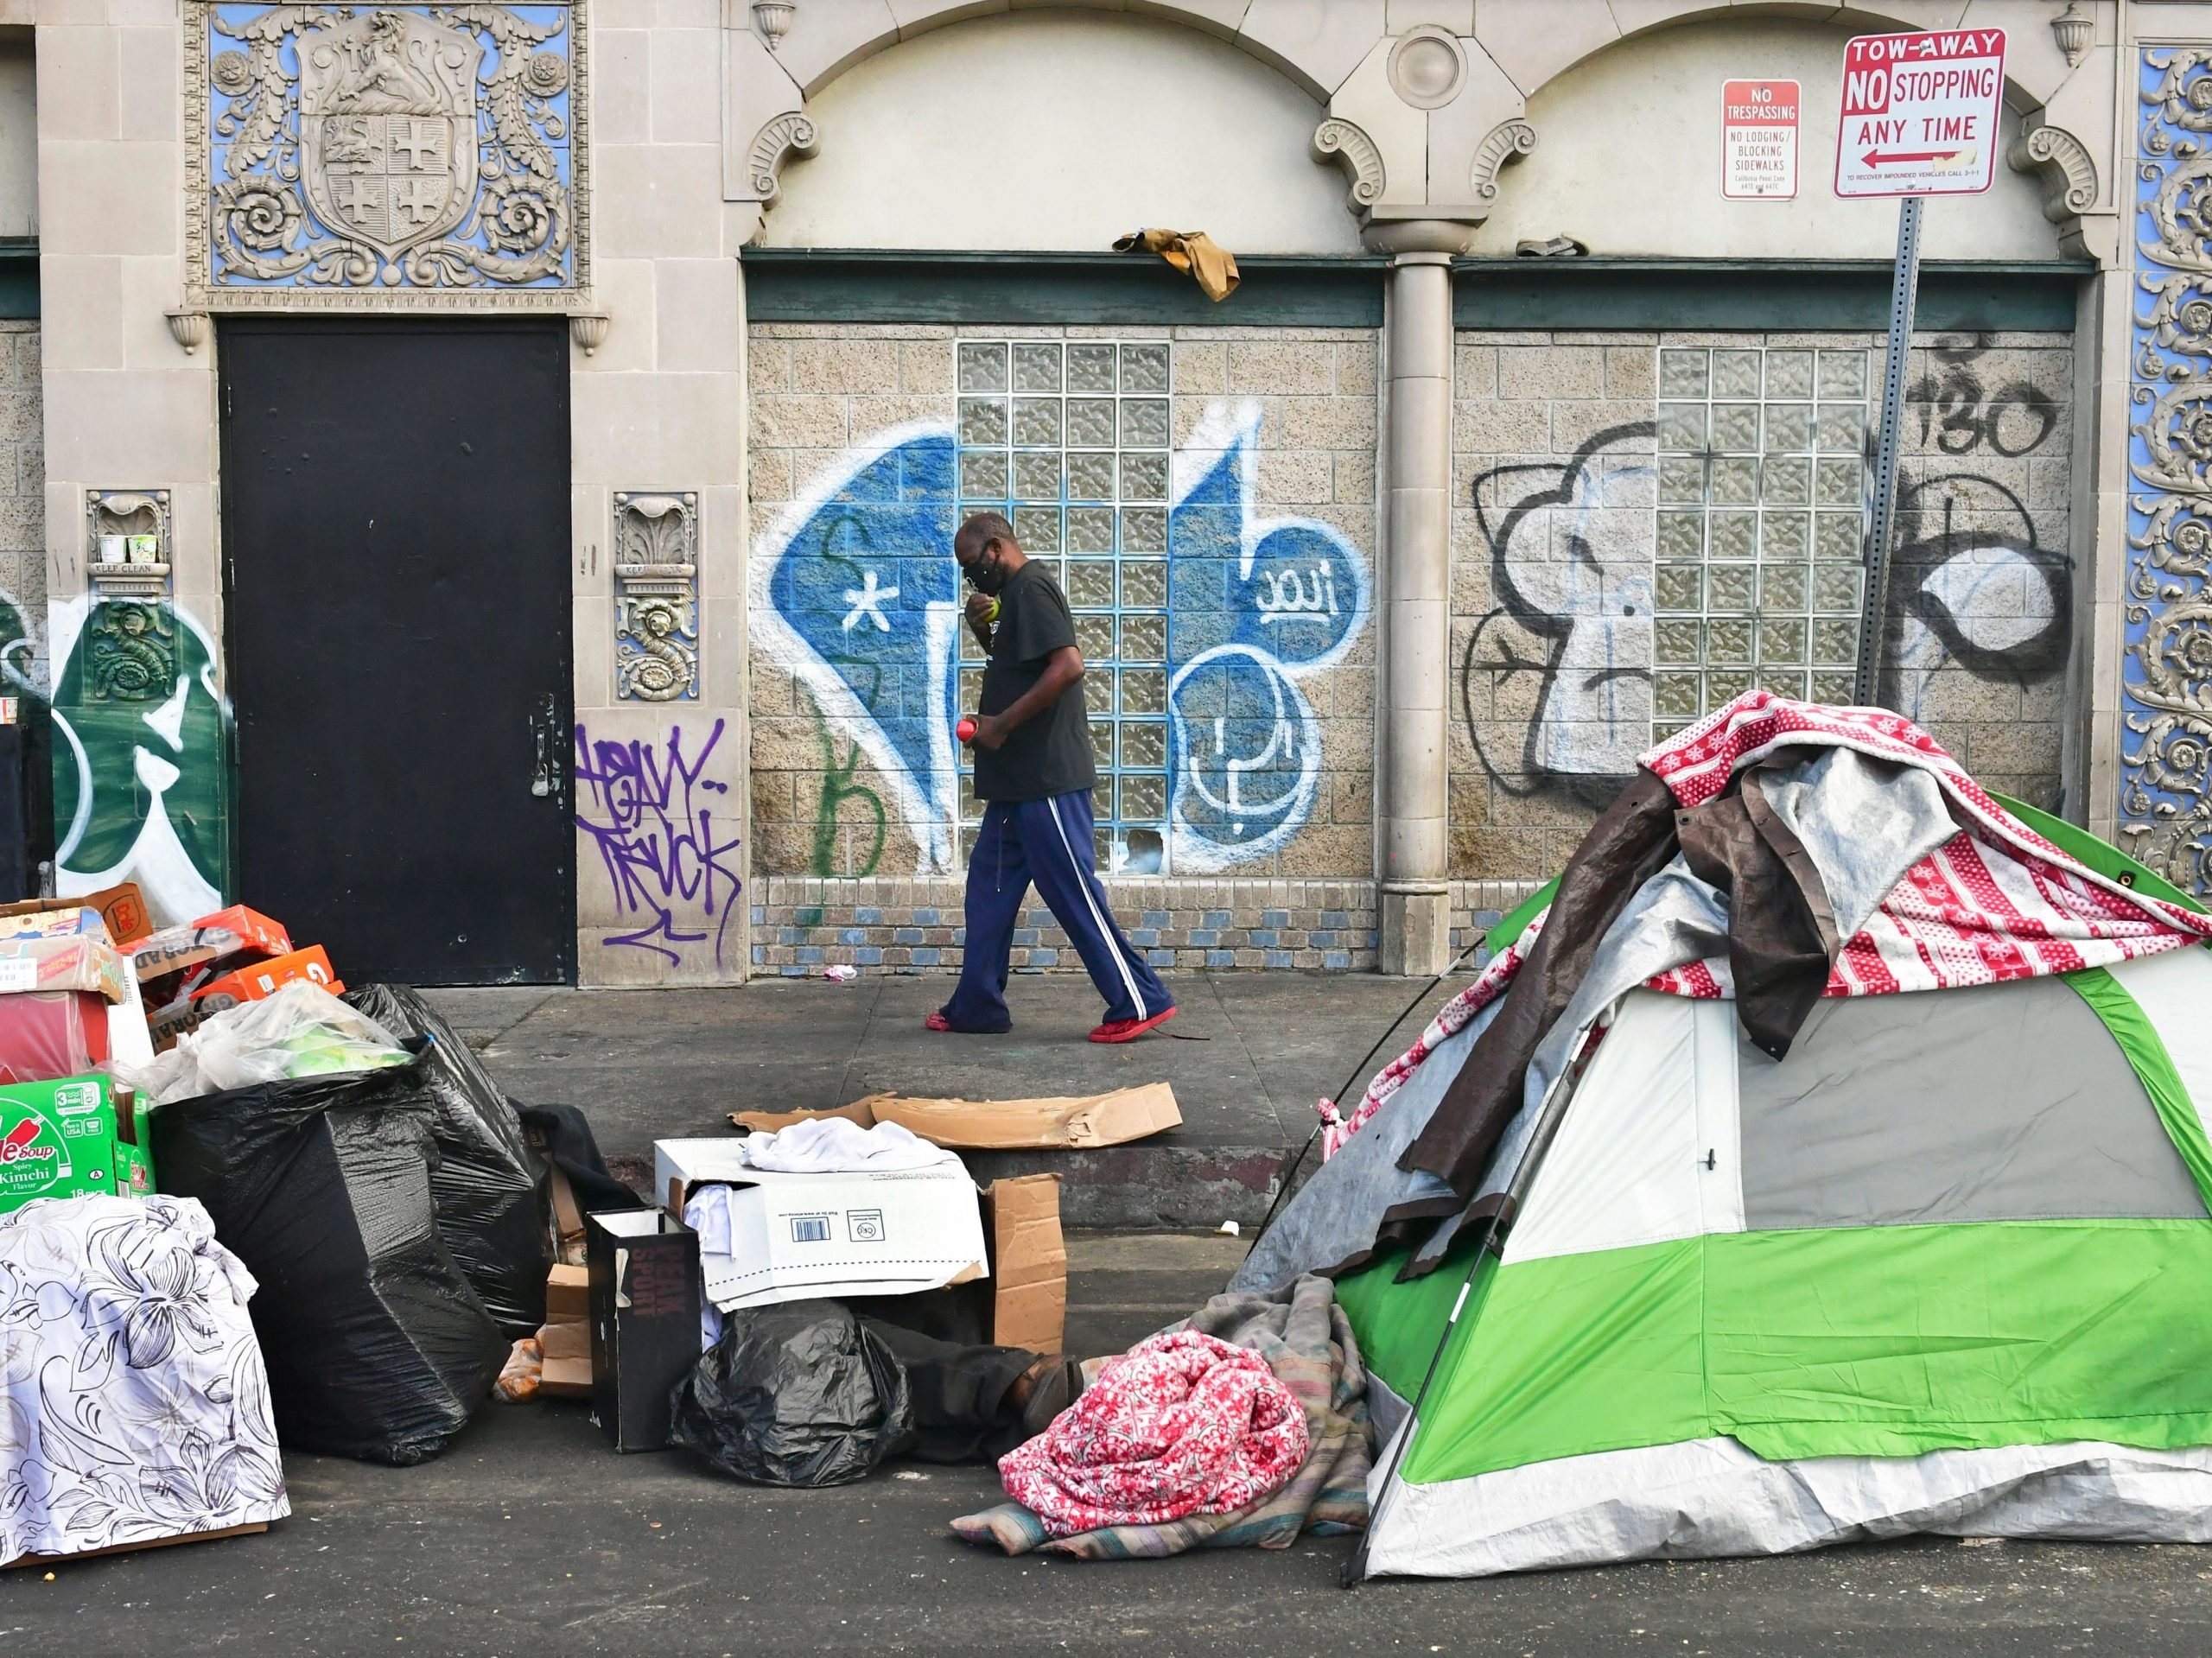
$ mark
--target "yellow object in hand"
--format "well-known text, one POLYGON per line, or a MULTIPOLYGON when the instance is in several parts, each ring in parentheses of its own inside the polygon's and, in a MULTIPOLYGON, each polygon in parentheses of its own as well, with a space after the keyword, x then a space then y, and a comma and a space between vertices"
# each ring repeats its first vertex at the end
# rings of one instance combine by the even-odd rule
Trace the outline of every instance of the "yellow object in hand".
POLYGON ((995 625, 1000 614, 1000 602, 997 597, 994 596, 989 598, 984 618, 985 625, 995 625))

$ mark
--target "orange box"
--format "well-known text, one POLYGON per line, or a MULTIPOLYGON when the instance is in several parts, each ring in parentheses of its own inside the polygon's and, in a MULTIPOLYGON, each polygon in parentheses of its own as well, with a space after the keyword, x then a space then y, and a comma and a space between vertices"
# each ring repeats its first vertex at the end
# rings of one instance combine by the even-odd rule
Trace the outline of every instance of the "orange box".
POLYGON ((194 1004, 205 1004, 219 996, 226 999, 218 1007, 266 999, 284 984, 302 980, 315 983, 334 994, 342 994, 346 987, 337 979, 322 946, 314 945, 234 969, 210 981, 192 994, 194 1004))
POLYGON ((283 925, 242 905, 232 906, 184 925, 165 929, 138 940, 130 950, 137 978, 143 982, 183 969, 250 952, 256 958, 291 954, 293 944, 283 925))

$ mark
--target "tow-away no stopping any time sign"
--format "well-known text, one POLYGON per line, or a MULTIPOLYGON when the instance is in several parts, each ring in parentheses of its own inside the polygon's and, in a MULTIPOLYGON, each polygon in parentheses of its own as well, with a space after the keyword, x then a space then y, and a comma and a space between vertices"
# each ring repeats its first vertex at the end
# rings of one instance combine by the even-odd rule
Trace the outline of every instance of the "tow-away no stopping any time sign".
POLYGON ((2004 83, 2005 33, 1997 28, 1857 36, 1847 43, 1835 182, 1835 194, 1844 198, 1974 194, 1988 190, 1993 181, 2004 83))

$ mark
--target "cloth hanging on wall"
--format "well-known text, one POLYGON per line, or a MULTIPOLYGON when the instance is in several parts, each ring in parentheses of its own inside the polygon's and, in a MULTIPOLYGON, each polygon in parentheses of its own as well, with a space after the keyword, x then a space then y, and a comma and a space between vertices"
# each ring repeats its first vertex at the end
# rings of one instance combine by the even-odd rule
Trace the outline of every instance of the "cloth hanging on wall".
POLYGON ((1218 303, 1234 291, 1241 279, 1235 257, 1203 232, 1181 232, 1146 228, 1117 238, 1112 245, 1116 251, 1137 251, 1158 255, 1176 270, 1192 275, 1210 299, 1218 303))

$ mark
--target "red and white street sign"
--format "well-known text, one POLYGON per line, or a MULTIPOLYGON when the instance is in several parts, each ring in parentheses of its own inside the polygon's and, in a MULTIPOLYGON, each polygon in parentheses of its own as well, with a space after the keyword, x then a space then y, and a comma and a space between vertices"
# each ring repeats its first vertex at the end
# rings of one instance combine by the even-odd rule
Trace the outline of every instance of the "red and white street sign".
POLYGON ((1844 198, 1974 194, 1988 190, 1993 181, 2004 83, 2005 33, 1996 28, 1853 37, 1847 44, 1834 190, 1844 198))
POLYGON ((1802 87, 1796 79, 1727 79, 1723 86, 1723 196, 1727 199, 1791 199, 1796 195, 1802 87))

